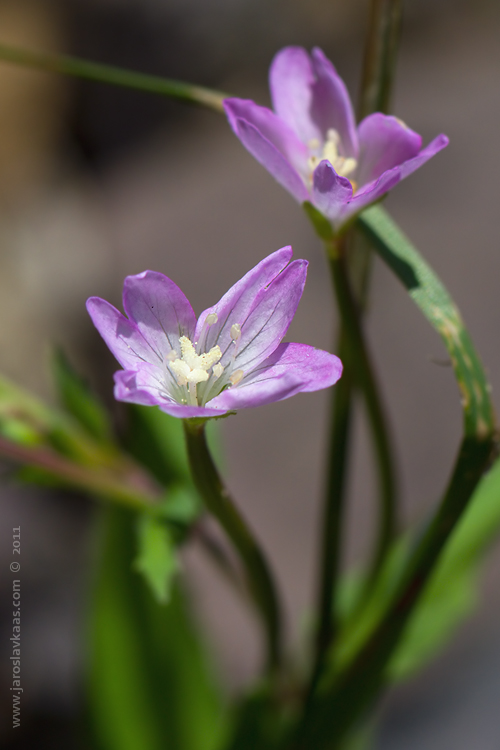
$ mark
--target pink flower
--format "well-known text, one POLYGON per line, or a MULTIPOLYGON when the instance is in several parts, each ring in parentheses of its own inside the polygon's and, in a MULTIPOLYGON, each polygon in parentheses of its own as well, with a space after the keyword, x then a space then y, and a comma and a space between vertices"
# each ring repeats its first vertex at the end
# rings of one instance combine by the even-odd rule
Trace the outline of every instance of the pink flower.
POLYGON ((368 116, 356 127, 353 109, 345 85, 321 50, 316 48, 310 56, 304 48, 287 46, 275 56, 270 69, 270 87, 274 112, 251 101, 233 98, 225 99, 224 106, 232 129, 251 154, 301 203, 309 201, 338 228, 364 208, 377 200, 447 145, 448 138, 441 134, 422 150, 422 138, 395 117, 377 113, 368 116))
POLYGON ((149 271, 125 278, 123 300, 126 317, 105 300, 93 296, 87 302, 87 309, 96 327, 111 351, 124 369, 115 374, 115 397, 119 400, 159 407, 168 414, 183 418, 220 416, 230 411, 279 401, 301 392, 313 391, 332 386, 340 377, 343 365, 336 356, 307 345, 282 342, 301 298, 306 278, 307 262, 302 260, 291 261, 292 249, 286 246, 264 259, 229 290, 216 305, 204 311, 197 321, 189 301, 173 281, 160 273, 149 271))

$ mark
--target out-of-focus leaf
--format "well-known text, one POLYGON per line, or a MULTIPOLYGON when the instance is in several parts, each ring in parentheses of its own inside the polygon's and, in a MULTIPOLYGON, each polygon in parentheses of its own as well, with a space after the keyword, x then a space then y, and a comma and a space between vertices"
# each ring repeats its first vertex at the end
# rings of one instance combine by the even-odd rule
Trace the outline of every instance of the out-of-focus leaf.
POLYGON ((197 516, 200 510, 200 504, 198 495, 192 486, 184 484, 169 485, 166 499, 162 505, 162 514, 169 522, 186 526, 190 524, 197 516))
POLYGON ((404 678, 419 668, 433 656, 436 651, 446 643, 461 620, 471 612, 477 601, 478 568, 481 558, 499 533, 500 527, 500 460, 496 461, 491 470, 484 476, 474 494, 471 502, 446 548, 412 617, 401 641, 390 663, 389 674, 392 681, 404 678))
POLYGON ((170 531, 164 522, 148 514, 143 514, 138 523, 138 554, 135 560, 134 566, 144 577, 158 602, 165 605, 170 599, 173 578, 178 568, 175 548, 170 531))
POLYGON ((129 451, 164 485, 169 485, 173 483, 191 483, 190 473, 181 420, 170 416, 156 408, 127 403, 127 427, 124 438, 124 442, 129 451))
POLYGON ((26 446, 44 445, 53 447, 58 453, 86 466, 109 465, 117 460, 118 450, 110 443, 104 444, 95 440, 80 424, 73 416, 45 404, 42 400, 0 376, 0 435, 13 442, 26 446))
POLYGON ((127 427, 123 440, 125 446, 130 453, 151 472, 159 482, 168 487, 168 496, 163 507, 164 515, 168 520, 185 525, 191 523, 200 513, 202 509, 201 501, 192 481, 187 456, 182 421, 166 414, 155 408, 129 404, 127 408, 127 427))
POLYGON ((62 350, 58 349, 53 353, 52 362, 52 369, 55 383, 62 406, 68 411, 91 436, 100 441, 107 443, 111 440, 111 429, 109 417, 104 407, 92 393, 86 383, 73 369, 62 350))
POLYGON ((209 673, 203 651, 190 619, 182 590, 174 585, 170 603, 166 606, 159 605, 132 566, 135 549, 134 516, 121 510, 108 508, 104 514, 101 543, 102 547, 94 594, 90 636, 89 717, 94 744, 101 750, 217 750, 222 746, 225 729, 225 715, 220 696, 209 673))
POLYGON ((274 701, 269 691, 264 688, 244 698, 237 710, 235 725, 230 740, 223 750, 277 750, 284 747, 283 741, 287 728, 287 719, 274 701))

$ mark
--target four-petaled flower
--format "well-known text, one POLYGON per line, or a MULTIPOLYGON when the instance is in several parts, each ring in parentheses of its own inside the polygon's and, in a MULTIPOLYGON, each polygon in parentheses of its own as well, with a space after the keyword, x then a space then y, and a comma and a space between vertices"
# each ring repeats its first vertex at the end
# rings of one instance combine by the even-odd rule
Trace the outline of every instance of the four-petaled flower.
POLYGON ((342 364, 336 356, 307 345, 281 342, 294 315, 302 294, 306 278, 307 262, 301 259, 291 262, 292 248, 285 247, 264 259, 229 290, 216 305, 204 311, 197 321, 189 302, 180 289, 167 277, 160 273, 149 271, 125 278, 123 300, 126 317, 105 300, 93 296, 87 302, 87 309, 96 327, 111 351, 124 369, 115 373, 115 397, 119 400, 158 406, 170 415, 187 418, 220 416, 231 410, 252 407, 284 399, 301 392, 313 391, 332 386, 341 376, 342 364))
POLYGON ((251 101, 234 98, 225 99, 224 105, 231 127, 248 151, 301 203, 309 201, 338 228, 365 207, 376 201, 448 144, 447 136, 441 134, 422 150, 422 138, 395 117, 377 113, 367 116, 356 129, 353 109, 345 86, 332 64, 317 47, 310 57, 304 48, 288 46, 276 55, 270 68, 270 88, 274 112, 251 101))

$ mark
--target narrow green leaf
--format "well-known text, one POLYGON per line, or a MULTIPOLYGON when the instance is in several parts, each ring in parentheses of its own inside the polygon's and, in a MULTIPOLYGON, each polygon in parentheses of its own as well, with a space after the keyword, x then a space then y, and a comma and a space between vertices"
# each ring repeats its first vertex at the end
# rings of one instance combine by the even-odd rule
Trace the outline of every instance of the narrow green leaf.
POLYGON ((138 554, 135 560, 134 566, 144 577, 158 602, 164 604, 170 600, 173 578, 178 568, 175 548, 170 531, 166 525, 158 519, 148 514, 143 514, 138 523, 138 554))
POLYGON ((93 745, 101 750, 219 750, 225 731, 225 714, 219 693, 208 670, 205 656, 192 624, 182 591, 179 586, 173 586, 170 603, 165 607, 158 603, 132 566, 136 543, 136 517, 119 509, 108 508, 103 512, 100 544, 101 548, 89 635, 90 667, 88 678, 88 713, 93 745))
POLYGON ((477 601, 477 590, 479 566, 482 557, 496 538, 500 528, 500 459, 481 480, 465 513, 445 550, 429 582, 389 666, 389 679, 396 680, 404 678, 421 667, 447 642, 458 625, 473 609, 477 601))
POLYGON ((87 384, 76 372, 72 367, 61 349, 55 349, 52 358, 52 370, 57 391, 62 405, 92 437, 106 443, 111 440, 111 428, 108 414, 102 405, 90 390, 87 384))
MULTIPOLYGON (((318 750, 330 748, 332 735, 340 743, 371 706, 386 683, 387 668, 425 593, 426 588, 454 531, 466 510, 488 464, 494 447, 495 420, 488 385, 483 368, 457 309, 443 285, 429 266, 380 206, 373 206, 357 218, 358 225, 367 236, 378 253, 405 286, 413 300, 431 325, 441 336, 449 353, 461 395, 464 423, 464 434, 450 480, 436 511, 402 566, 396 588, 379 619, 368 632, 348 662, 339 671, 335 653, 331 654, 329 669, 325 670, 303 723, 298 729, 298 747, 314 746, 318 750)), ((456 588, 450 610, 454 617, 463 613, 468 606, 466 574, 463 585, 456 588)), ((448 615, 440 611, 441 632, 445 631, 449 623, 448 615)))
POLYGON ((369 238, 378 253, 405 286, 413 300, 433 327, 440 335, 449 353, 461 395, 464 420, 465 434, 481 441, 489 439, 494 428, 494 418, 488 385, 483 368, 457 309, 447 291, 430 267, 381 206, 373 206, 362 213, 358 218, 358 225, 369 238))

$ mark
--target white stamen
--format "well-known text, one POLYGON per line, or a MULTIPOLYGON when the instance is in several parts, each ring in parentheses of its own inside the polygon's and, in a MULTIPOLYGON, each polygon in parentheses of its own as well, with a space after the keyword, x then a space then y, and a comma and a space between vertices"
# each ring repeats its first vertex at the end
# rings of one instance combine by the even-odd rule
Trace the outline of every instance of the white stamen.
POLYGON ((241 327, 240 325, 236 323, 231 326, 230 333, 231 338, 234 342, 238 340, 240 338, 241 334, 241 327))
POLYGON ((238 368, 229 378, 229 379, 233 386, 235 386, 241 381, 244 376, 244 374, 243 370, 239 369, 238 368))
POLYGON ((183 336, 179 339, 181 350, 181 357, 170 362, 170 368, 177 377, 178 385, 195 384, 209 380, 208 370, 218 363, 222 355, 219 345, 212 347, 209 352, 204 353, 200 355, 196 354, 194 346, 188 337, 183 336))

